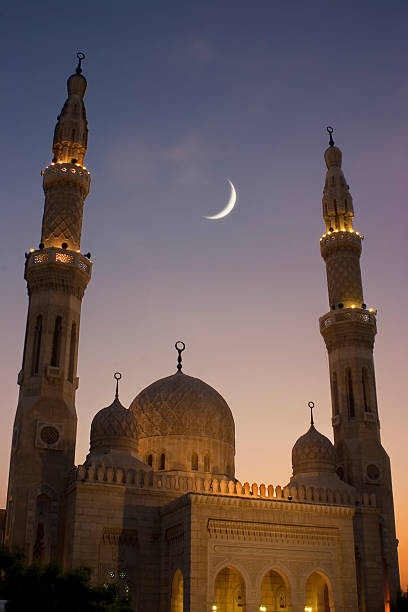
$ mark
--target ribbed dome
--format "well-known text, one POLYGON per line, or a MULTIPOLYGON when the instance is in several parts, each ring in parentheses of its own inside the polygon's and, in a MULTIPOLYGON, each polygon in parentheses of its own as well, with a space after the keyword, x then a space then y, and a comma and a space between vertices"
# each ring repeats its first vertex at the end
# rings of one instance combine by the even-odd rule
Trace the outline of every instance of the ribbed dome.
POLYGON ((91 424, 90 445, 91 452, 102 448, 110 449, 116 447, 121 449, 128 447, 137 451, 137 421, 133 413, 129 410, 123 407, 118 398, 116 397, 111 405, 99 411, 95 416, 91 424))
POLYGON ((314 425, 311 425, 308 431, 297 440, 292 450, 292 457, 293 475, 303 474, 313 472, 335 472, 335 461, 336 463, 335 449, 331 441, 315 429, 314 425))
POLYGON ((139 393, 132 403, 129 409, 137 418, 139 439, 156 436, 190 436, 205 437, 221 441, 235 447, 235 430, 233 416, 226 402, 218 392, 200 379, 179 372, 175 374, 155 382, 139 393))

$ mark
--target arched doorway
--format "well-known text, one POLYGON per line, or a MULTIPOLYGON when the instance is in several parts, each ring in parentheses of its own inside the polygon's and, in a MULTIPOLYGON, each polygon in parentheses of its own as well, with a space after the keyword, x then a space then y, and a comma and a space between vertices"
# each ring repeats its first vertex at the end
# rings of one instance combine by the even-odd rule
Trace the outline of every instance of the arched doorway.
POLYGON ((178 568, 173 575, 171 594, 171 604, 170 608, 171 612, 183 612, 183 576, 181 571, 178 568))
POLYGON ((215 581, 214 594, 214 600, 213 609, 219 612, 246 612, 246 602, 245 583, 242 576, 239 571, 232 567, 226 567, 218 573, 215 581))
POLYGON ((326 575, 321 572, 315 571, 309 577, 306 583, 306 591, 305 610, 309 609, 312 612, 334 612, 335 608, 334 607, 332 586, 326 575))
POLYGON ((270 570, 264 575, 261 585, 261 603, 260 608, 264 612, 283 612, 289 610, 289 595, 287 582, 284 579, 280 573, 274 570, 270 570))

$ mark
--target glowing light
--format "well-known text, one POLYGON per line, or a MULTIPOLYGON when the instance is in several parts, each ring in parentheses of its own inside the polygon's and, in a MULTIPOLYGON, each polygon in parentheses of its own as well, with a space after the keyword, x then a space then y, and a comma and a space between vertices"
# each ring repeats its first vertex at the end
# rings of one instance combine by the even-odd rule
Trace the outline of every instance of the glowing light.
POLYGON ((358 235, 360 235, 360 233, 358 232, 355 233, 358 235))
POLYGON ((341 230, 344 232, 347 230, 344 228, 341 230))
POLYGON ((339 230, 337 229, 335 231, 337 234, 339 230))
POLYGON ((373 308, 369 308, 369 312, 373 312, 375 310, 373 308))
POLYGON ((34 252, 34 249, 32 248, 30 249, 29 250, 30 253, 34 252))
POLYGON ((304 612, 312 612, 312 607, 305 606, 304 610, 306 611, 304 612))
POLYGON ((356 305, 354 304, 352 305, 351 306, 352 309, 356 308, 356 305))
POLYGON ((262 604, 259 609, 260 611, 261 612, 266 612, 267 609, 266 606, 262 606, 262 604))
POLYGON ((212 608, 210 608, 214 611, 218 610, 217 609, 217 606, 216 605, 212 605, 212 608))
POLYGON ((350 229, 352 230, 349 230, 350 233, 354 233, 354 230, 350 229))

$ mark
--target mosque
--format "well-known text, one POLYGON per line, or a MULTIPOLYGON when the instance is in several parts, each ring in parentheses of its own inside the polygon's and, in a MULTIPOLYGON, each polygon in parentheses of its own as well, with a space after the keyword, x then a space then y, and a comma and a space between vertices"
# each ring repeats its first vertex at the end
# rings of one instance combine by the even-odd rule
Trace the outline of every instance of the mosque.
POLYGON ((74 464, 77 420, 75 402, 81 303, 93 269, 90 255, 80 252, 84 202, 90 187, 90 173, 83 164, 88 142, 84 96, 87 84, 81 69, 81 53, 77 70, 68 80, 68 97, 58 118, 53 141, 53 158, 42 174, 45 201, 39 248, 26 253, 25 276, 30 297, 22 367, 18 375, 19 397, 13 432, 4 535, 4 544, 24 550, 28 561, 61 561, 66 568, 82 565, 92 567, 95 583, 118 582, 136 612, 302 612, 387 612, 399 589, 399 578, 390 461, 381 444, 373 358, 377 314, 364 303, 360 266, 363 237, 355 228, 352 197, 341 168, 342 154, 331 139, 324 156, 327 168, 322 201, 325 232, 319 243, 327 272, 329 311, 320 318, 320 330, 328 351, 334 444, 311 424, 307 432, 297 440, 292 449, 293 474, 285 487, 241 482, 234 476, 235 432, 233 414, 222 396, 205 382, 182 372, 183 343, 179 342, 177 371, 143 389, 127 409, 119 401, 118 386, 112 404, 96 413, 91 425, 89 454, 81 465, 74 464))

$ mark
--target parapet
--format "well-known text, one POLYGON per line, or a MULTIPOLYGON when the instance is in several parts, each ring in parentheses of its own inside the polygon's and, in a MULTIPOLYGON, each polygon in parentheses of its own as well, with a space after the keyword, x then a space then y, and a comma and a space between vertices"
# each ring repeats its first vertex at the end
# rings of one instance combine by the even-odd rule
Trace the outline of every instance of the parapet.
POLYGON ((248 482, 242 483, 237 480, 230 480, 196 477, 125 468, 106 466, 102 463, 92 464, 79 466, 72 471, 72 482, 84 482, 105 484, 172 493, 176 493, 180 495, 190 492, 212 495, 279 501, 347 506, 357 506, 376 507, 376 494, 356 494, 341 490, 334 490, 310 486, 304 487, 289 486, 285 487, 253 483, 251 486, 248 482))

